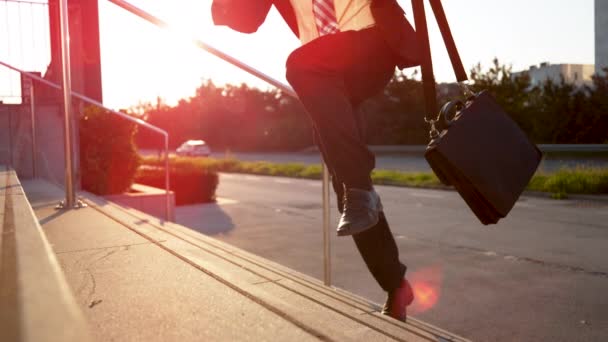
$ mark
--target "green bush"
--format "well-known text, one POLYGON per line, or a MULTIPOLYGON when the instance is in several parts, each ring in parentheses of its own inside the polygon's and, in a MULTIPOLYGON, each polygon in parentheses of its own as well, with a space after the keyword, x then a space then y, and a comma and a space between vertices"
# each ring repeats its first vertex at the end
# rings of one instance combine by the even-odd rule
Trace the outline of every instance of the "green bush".
MULTIPOLYGON (((170 188, 175 194, 176 205, 211 202, 215 200, 215 194, 219 181, 218 173, 202 166, 202 164, 190 164, 182 163, 179 166, 172 161, 170 168, 170 188)), ((136 182, 158 188, 165 188, 165 172, 163 167, 141 167, 136 176, 136 182)))
POLYGON ((135 124, 97 107, 91 106, 85 108, 79 119, 80 157, 81 184, 83 189, 98 195, 106 195, 123 193, 130 189, 140 163, 140 159, 133 139, 137 129, 135 124))

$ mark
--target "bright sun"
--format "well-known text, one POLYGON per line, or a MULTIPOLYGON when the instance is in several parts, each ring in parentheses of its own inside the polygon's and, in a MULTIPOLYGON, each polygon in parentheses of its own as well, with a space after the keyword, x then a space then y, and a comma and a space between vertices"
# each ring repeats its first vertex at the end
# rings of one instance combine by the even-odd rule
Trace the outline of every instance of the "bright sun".
POLYGON ((190 38, 194 37, 285 84, 285 62, 289 54, 301 44, 273 8, 264 23, 255 34, 243 34, 213 24, 210 11, 211 1, 174 0, 169 3, 165 1, 132 0, 131 3, 169 23, 174 28, 172 32, 162 30, 109 2, 100 2, 101 43, 104 102, 111 106, 124 108, 135 105, 140 101, 155 102, 157 96, 164 98, 168 104, 175 104, 179 99, 191 96, 204 79, 211 79, 216 84, 221 85, 226 83, 239 84, 243 82, 262 89, 271 87, 266 83, 230 64, 194 46, 190 38))

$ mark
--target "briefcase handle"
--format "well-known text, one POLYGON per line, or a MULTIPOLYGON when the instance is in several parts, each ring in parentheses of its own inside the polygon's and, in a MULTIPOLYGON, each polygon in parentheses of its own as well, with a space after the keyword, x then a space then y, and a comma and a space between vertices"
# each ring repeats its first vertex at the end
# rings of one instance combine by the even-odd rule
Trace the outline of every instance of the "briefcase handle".
POLYGON ((467 85, 460 83, 461 87, 465 100, 452 100, 445 103, 439 111, 437 117, 434 119, 428 120, 425 116, 425 121, 430 124, 430 136, 431 140, 439 136, 440 132, 437 130, 436 125, 441 119, 442 116, 444 122, 447 127, 451 126, 456 119, 462 109, 475 100, 475 99, 481 92, 477 93, 473 92, 467 85))
POLYGON ((429 120, 425 118, 425 121, 431 125, 429 134, 432 141, 440 135, 440 131, 436 127, 436 125, 440 120, 442 116, 447 127, 449 127, 453 122, 460 111, 465 107, 465 103, 460 100, 455 100, 447 102, 443 105, 438 114, 436 118, 429 120))

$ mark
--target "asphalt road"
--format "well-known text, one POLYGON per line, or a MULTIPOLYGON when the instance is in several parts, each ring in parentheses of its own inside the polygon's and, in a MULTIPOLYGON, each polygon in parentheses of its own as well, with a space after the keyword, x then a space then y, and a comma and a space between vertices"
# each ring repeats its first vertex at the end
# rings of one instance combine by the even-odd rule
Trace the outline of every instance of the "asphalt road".
MULTIPOLYGON (((407 276, 413 283, 419 297, 409 311, 413 316, 476 341, 607 341, 608 334, 608 202, 571 200, 561 201, 523 196, 506 219, 493 226, 482 226, 455 192, 378 186, 378 190, 398 245, 402 261, 408 266, 407 276)), ((178 222, 191 228, 318 278, 323 278, 321 207, 321 185, 319 181, 243 175, 221 174, 218 203, 179 207, 176 213, 178 222)), ((379 303, 384 301, 385 295, 369 274, 350 238, 339 238, 332 234, 332 284, 349 290, 379 303)), ((332 197, 332 224, 337 222, 335 202, 332 197)))

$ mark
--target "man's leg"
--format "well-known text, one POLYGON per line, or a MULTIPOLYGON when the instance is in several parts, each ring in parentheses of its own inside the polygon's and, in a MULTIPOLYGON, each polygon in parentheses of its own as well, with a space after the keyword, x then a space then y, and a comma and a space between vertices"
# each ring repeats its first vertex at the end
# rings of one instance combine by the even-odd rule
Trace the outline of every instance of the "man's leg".
MULTIPOLYGON (((305 106, 313 121, 317 135, 316 141, 332 175, 332 183, 338 199, 338 210, 342 212, 343 185, 364 188, 371 188, 370 174, 375 163, 373 154, 367 149, 360 114, 355 108, 362 102, 382 90, 394 74, 394 62, 379 34, 372 29, 365 32, 346 32, 320 38, 294 51, 287 61, 287 78, 305 106)), ((399 261, 397 246, 389 228, 384 214, 380 212, 379 223, 362 233, 353 235, 356 245, 371 273, 385 291, 392 291, 399 287, 406 269, 399 261)))
MULTIPOLYGON (((352 236, 358 250, 370 272, 379 285, 384 291, 389 292, 399 287, 401 282, 405 275, 407 267, 400 262, 398 249, 384 212, 381 212, 379 222, 373 227, 365 231, 352 236)), ((343 188, 340 181, 334 176, 332 176, 332 184, 338 200, 338 210, 342 213, 341 201, 340 199, 343 195, 343 188)))
POLYGON ((370 272, 384 291, 389 292, 398 288, 405 275, 406 270, 406 266, 400 262, 398 249, 385 216, 381 211, 379 222, 372 228, 360 233, 353 235, 354 241, 370 272))
MULTIPOLYGON (((385 212, 381 212, 378 224, 368 230, 352 236, 358 250, 371 274, 384 291, 390 292, 399 287, 407 269, 399 260, 399 251, 384 213, 385 212)), ((341 185, 342 183, 334 174, 332 177, 332 184, 337 197, 338 210, 342 212, 342 198, 344 189, 341 185)), ((365 139, 366 133, 366 126, 362 112, 358 111, 357 124, 359 135, 361 139, 365 139)))
POLYGON ((344 211, 340 218, 337 230, 338 236, 352 235, 373 227, 379 220, 379 213, 382 209, 380 198, 373 189, 370 176, 375 163, 374 155, 368 150, 364 140, 360 139, 357 131, 354 105, 382 90, 393 74, 395 67, 395 59, 383 39, 380 31, 372 28, 360 31, 347 31, 321 37, 295 50, 289 57, 287 63, 287 78, 300 98, 313 122, 320 139, 318 143, 324 154, 324 158, 328 166, 344 184, 346 190, 344 211))
POLYGON ((362 31, 348 31, 321 37, 295 50, 289 57, 287 63, 287 78, 307 110, 317 131, 326 162, 329 166, 349 188, 371 189, 370 174, 375 165, 374 155, 369 151, 364 141, 359 137, 353 105, 381 91, 394 73, 394 58, 378 32, 374 28, 362 31))

